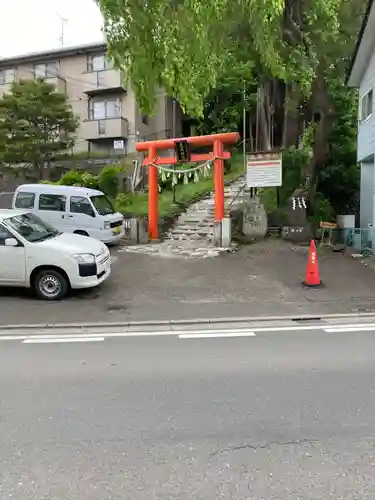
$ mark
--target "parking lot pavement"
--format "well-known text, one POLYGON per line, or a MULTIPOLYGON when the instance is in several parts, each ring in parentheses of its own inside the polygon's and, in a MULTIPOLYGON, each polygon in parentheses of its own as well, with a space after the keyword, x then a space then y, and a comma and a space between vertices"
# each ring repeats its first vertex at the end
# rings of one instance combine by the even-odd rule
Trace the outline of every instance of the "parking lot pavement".
POLYGON ((12 204, 13 194, 13 192, 0 192, 0 209, 4 209, 11 208, 12 204))
POLYGON ((2 289, 0 297, 0 324, 89 322, 185 319, 217 317, 248 316, 262 316, 364 312, 375 312, 375 274, 359 262, 328 250, 324 251, 319 258, 321 277, 326 287, 318 289, 305 289, 302 285, 307 258, 307 248, 294 246, 281 241, 269 239, 243 248, 238 252, 201 260, 170 259, 130 253, 112 252, 115 258, 112 275, 101 287, 87 291, 74 292, 71 297, 60 303, 48 303, 36 301, 28 291, 2 289))

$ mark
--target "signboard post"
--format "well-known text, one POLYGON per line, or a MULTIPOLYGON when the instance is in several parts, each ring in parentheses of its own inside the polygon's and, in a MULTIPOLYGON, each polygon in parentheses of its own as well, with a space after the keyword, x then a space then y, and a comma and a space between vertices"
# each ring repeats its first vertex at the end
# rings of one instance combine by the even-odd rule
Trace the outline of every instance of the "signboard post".
POLYGON ((321 221, 320 223, 320 227, 322 231, 321 240, 321 244, 323 244, 324 239, 326 231, 328 232, 328 246, 331 246, 332 240, 332 231, 336 229, 337 229, 337 224, 335 223, 321 221))
POLYGON ((281 153, 275 152, 269 152, 267 153, 252 153, 247 156, 247 186, 250 188, 273 187, 278 187, 282 185, 282 157, 281 153))

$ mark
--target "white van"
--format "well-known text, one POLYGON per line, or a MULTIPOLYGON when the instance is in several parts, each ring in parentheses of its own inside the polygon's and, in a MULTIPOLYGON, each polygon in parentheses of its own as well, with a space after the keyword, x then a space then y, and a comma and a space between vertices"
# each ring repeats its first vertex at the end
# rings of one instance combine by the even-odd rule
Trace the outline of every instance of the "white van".
POLYGON ((111 263, 109 250, 104 243, 88 237, 60 232, 32 213, 22 210, 0 210, 0 286, 9 286, 28 287, 32 288, 40 299, 47 300, 61 300, 66 296, 70 289, 78 289, 95 287, 107 279, 111 272, 111 263))
POLYGON ((100 191, 82 187, 41 184, 25 184, 19 186, 14 193, 12 208, 26 210, 35 214, 62 232, 68 232, 91 237, 108 244, 113 244, 118 242, 125 232, 124 221, 122 214, 116 212, 109 198, 100 191))

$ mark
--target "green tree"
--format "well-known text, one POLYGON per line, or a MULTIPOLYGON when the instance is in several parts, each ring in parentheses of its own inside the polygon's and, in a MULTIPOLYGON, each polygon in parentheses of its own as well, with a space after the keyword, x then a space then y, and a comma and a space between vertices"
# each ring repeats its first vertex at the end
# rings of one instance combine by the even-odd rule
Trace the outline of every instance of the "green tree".
POLYGON ((330 156, 329 138, 340 113, 340 105, 335 98, 335 86, 345 86, 344 78, 368 0, 155 0, 144 2, 137 0, 97 0, 104 17, 109 53, 118 68, 124 70, 143 109, 149 113, 153 111, 157 87, 163 87, 167 94, 178 99, 187 114, 201 119, 201 131, 232 129, 240 117, 241 95, 244 86, 248 95, 257 95, 257 111, 253 112, 257 137, 256 148, 263 150, 275 147, 289 148, 296 146, 307 125, 312 131, 311 154, 301 173, 298 188, 307 193, 313 210, 318 178, 322 175, 330 156))
POLYGON ((3 164, 11 165, 19 163, 30 164, 39 179, 43 179, 46 169, 57 154, 65 152, 74 145, 74 137, 78 124, 78 120, 74 115, 65 95, 55 91, 54 86, 41 80, 25 80, 14 83, 10 93, 4 95, 0 102, 0 159, 3 164))
POLYGON ((105 22, 105 31, 109 46, 109 52, 118 67, 124 70, 130 79, 138 100, 145 112, 152 111, 155 101, 156 90, 160 85, 171 95, 178 99, 185 111, 195 116, 202 116, 205 98, 228 68, 236 72, 241 68, 247 68, 249 72, 255 64, 262 68, 262 73, 295 84, 307 92, 311 85, 319 62, 319 52, 329 44, 334 43, 339 24, 338 18, 341 4, 344 0, 312 0, 307 3, 303 0, 157 0, 150 2, 140 2, 136 0, 98 0, 105 22))
POLYGON ((331 95, 337 111, 335 122, 332 130, 328 139, 329 148, 326 162, 318 177, 318 191, 322 193, 324 197, 328 199, 336 213, 358 213, 359 201, 358 197, 360 186, 360 168, 357 162, 356 146, 357 124, 357 112, 358 98, 356 90, 348 89, 337 81, 336 87, 331 86, 331 95))

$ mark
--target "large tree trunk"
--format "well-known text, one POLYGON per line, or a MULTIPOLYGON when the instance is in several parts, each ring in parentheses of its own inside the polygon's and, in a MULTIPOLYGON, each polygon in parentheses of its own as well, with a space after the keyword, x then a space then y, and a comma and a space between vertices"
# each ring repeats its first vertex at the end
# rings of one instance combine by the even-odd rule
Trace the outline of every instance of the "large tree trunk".
POLYGON ((266 81, 259 87, 258 94, 258 100, 257 107, 258 105, 259 127, 258 131, 259 137, 258 143, 260 151, 267 151, 271 150, 271 111, 270 88, 270 82, 266 81))
POLYGON ((311 103, 316 115, 314 130, 313 153, 305 174, 305 179, 309 181, 309 185, 316 181, 318 172, 325 164, 329 151, 329 137, 334 121, 334 110, 327 85, 323 68, 322 67, 312 87, 311 103))

